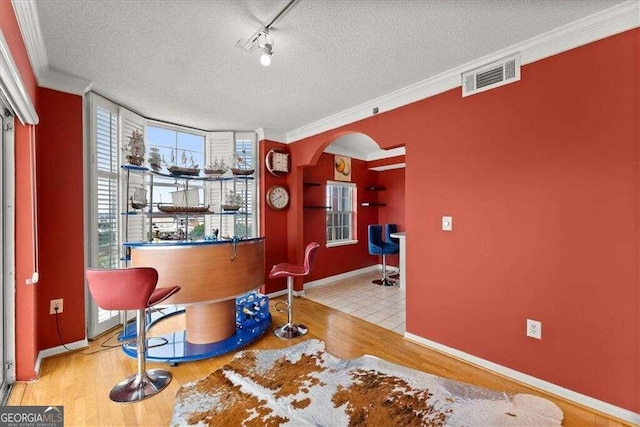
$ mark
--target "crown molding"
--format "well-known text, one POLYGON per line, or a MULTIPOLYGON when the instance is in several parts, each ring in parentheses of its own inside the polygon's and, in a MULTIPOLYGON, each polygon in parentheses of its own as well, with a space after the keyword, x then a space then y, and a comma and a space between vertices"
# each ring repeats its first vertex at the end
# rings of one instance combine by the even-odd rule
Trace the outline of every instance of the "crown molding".
POLYGON ((348 149, 349 148, 333 144, 328 146, 324 150, 325 153, 343 156, 364 161, 367 161, 367 153, 360 152, 348 149))
POLYGON ((264 140, 268 140, 272 141, 286 144, 286 135, 282 133, 272 130, 261 127, 255 130, 258 137, 258 141, 264 140))
POLYGON ((21 78, 20 73, 15 63, 7 42, 1 29, 0 30, 0 90, 7 100, 22 124, 38 124, 39 118, 32 101, 27 91, 21 78))
POLYGON ((391 93, 353 107, 315 122, 287 132, 286 137, 288 144, 371 116, 373 108, 377 107, 380 113, 394 109, 461 86, 461 73, 474 69, 519 52, 521 56, 522 66, 530 63, 640 26, 640 1, 631 0, 519 43, 454 68, 391 93))
POLYGON ((42 81, 39 85, 42 87, 51 89, 80 96, 91 90, 92 82, 88 80, 57 71, 48 70, 43 77, 42 81))
POLYGON ((42 78, 49 68, 48 59, 39 21, 36 2, 33 0, 12 0, 11 2, 15 13, 30 62, 38 84, 41 85, 42 78))
POLYGON ((367 168, 370 170, 379 172, 382 171, 397 169, 406 168, 406 163, 396 163, 398 164, 393 164, 382 166, 367 168))
POLYGON ((36 0, 12 0, 12 4, 27 52, 38 86, 52 89, 81 96, 91 89, 92 82, 78 77, 50 69, 46 50, 39 22, 36 0))
POLYGON ((398 147, 398 148, 376 151, 377 152, 368 153, 366 161, 372 161, 377 160, 406 155, 406 151, 405 147, 398 147))

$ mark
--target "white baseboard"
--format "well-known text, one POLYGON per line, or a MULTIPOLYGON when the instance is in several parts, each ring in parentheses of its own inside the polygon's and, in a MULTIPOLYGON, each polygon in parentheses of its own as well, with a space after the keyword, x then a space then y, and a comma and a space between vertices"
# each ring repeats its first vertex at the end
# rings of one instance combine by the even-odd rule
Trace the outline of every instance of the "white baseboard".
POLYGON ((39 377, 41 363, 43 359, 52 356, 64 353, 70 351, 85 348, 89 346, 88 341, 86 337, 85 339, 70 343, 64 345, 68 348, 66 348, 62 345, 42 350, 38 354, 34 368, 36 373, 36 377, 39 377))
POLYGON ((447 346, 407 332, 403 335, 407 339, 430 348, 470 363, 540 390, 579 404, 626 421, 635 424, 640 425, 640 414, 634 412, 588 396, 565 388, 495 363, 447 346))
POLYGON ((313 281, 308 282, 304 284, 304 289, 308 289, 316 287, 325 285, 339 280, 343 280, 352 277, 369 272, 374 271, 381 269, 381 265, 373 265, 367 267, 347 272, 332 276, 327 277, 313 281))
POLYGON ((288 294, 287 293, 287 289, 285 289, 271 293, 268 293, 267 296, 269 299, 277 297, 288 294))
MULTIPOLYGON (((332 276, 304 283, 304 290, 300 291, 294 291, 294 296, 300 297, 305 295, 305 290, 316 287, 326 285, 330 283, 373 271, 381 270, 382 266, 378 264, 332 276)), ((287 294, 287 288, 267 294, 268 298, 274 298, 287 294)), ((387 270, 397 270, 397 267, 387 266, 387 270)))

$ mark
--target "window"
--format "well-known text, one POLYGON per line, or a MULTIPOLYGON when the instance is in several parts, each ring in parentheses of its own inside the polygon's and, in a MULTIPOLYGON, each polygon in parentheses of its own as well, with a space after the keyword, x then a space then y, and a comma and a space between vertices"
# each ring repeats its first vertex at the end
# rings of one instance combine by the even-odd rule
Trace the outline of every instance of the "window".
MULTIPOLYGON (((87 231, 88 253, 88 267, 108 268, 119 268, 123 250, 120 243, 121 220, 119 198, 120 150, 118 125, 119 115, 119 107, 91 93, 88 98, 90 146, 87 151, 87 183, 89 227, 87 231)), ((89 305, 88 336, 93 338, 120 323, 120 311, 103 310, 91 301, 89 305)))
POLYGON ((354 193, 357 187, 352 183, 347 183, 328 181, 326 188, 326 206, 328 207, 326 220, 327 240, 327 246, 354 243, 354 193))
MULTIPOLYGON (((215 233, 214 230, 219 230, 219 235, 227 238, 234 237, 244 238, 258 235, 257 226, 257 202, 255 196, 257 189, 256 174, 248 176, 237 176, 231 180, 230 175, 226 174, 223 182, 212 182, 207 193, 207 204, 218 207, 226 203, 229 198, 237 196, 242 199, 241 204, 247 203, 247 214, 242 213, 238 215, 231 215, 224 213, 220 215, 208 216, 205 220, 205 229, 208 234, 215 233)), ((254 171, 256 162, 256 132, 209 132, 207 153, 211 162, 223 160, 225 165, 254 171)))
MULTIPOLYGON (((205 153, 205 133, 190 132, 178 127, 148 124, 146 128, 147 142, 147 152, 150 152, 152 148, 156 149, 165 167, 174 166, 204 168, 206 164, 205 153)), ((204 237, 204 229, 197 216, 190 219, 189 224, 184 224, 184 218, 172 216, 169 217, 158 215, 154 217, 154 228, 161 232, 172 233, 180 229, 191 235, 195 232, 192 238, 197 239, 204 237)), ((155 175, 152 196, 154 212, 158 212, 157 203, 172 203, 172 192, 184 190, 184 180, 155 175)), ((189 184, 189 189, 197 189, 200 203, 204 203, 204 190, 203 181, 191 180, 189 184)))

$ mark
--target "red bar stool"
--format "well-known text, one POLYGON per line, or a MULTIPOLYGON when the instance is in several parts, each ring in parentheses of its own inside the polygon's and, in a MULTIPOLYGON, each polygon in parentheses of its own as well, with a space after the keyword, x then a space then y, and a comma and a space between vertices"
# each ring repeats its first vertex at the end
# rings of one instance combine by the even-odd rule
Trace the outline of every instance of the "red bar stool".
POLYGON ((106 310, 137 310, 137 373, 123 380, 113 387, 109 396, 112 401, 120 403, 128 403, 142 400, 158 393, 170 383, 172 376, 169 371, 162 369, 156 369, 146 370, 145 359, 146 345, 146 321, 145 310, 163 301, 180 290, 180 286, 156 288, 159 273, 153 268, 141 267, 122 269, 88 269, 86 273, 91 295, 98 306, 106 310))
POLYGON ((302 324, 297 325, 293 324, 292 315, 293 294, 294 276, 304 276, 309 274, 316 261, 317 253, 320 246, 317 242, 310 242, 305 249, 305 255, 304 264, 303 266, 286 263, 274 264, 268 278, 276 278, 287 277, 288 298, 286 303, 288 316, 286 324, 275 328, 274 333, 277 337, 289 339, 299 337, 304 335, 308 332, 308 328, 302 324))

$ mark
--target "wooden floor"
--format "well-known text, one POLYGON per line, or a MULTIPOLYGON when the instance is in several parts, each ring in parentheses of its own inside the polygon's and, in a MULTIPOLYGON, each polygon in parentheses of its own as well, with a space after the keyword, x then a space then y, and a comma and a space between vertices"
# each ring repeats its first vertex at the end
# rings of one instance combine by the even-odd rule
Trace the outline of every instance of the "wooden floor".
MULTIPOLYGON (((186 363, 173 367, 163 364, 148 363, 148 368, 167 367, 173 374, 173 382, 158 395, 141 402, 125 405, 112 403, 107 395, 114 384, 135 372, 137 363, 117 348, 92 354, 100 349, 105 337, 92 342, 88 349, 45 359, 42 364, 39 378, 36 382, 15 384, 8 405, 64 405, 65 426, 117 425, 122 426, 146 425, 155 426, 167 425, 171 419, 174 396, 181 385, 203 377, 232 359, 232 354, 202 361, 186 363)), ((530 393, 546 397, 560 406, 564 413, 565 426, 613 426, 626 425, 571 403, 545 394, 406 340, 399 334, 302 298, 296 298, 294 306, 295 320, 308 326, 310 331, 307 337, 289 341, 276 338, 272 333, 273 327, 285 322, 285 315, 275 311, 271 302, 273 321, 270 329, 260 340, 245 348, 252 349, 266 349, 283 348, 297 343, 306 338, 317 338, 325 341, 327 350, 339 358, 352 358, 368 354, 430 373, 498 390, 530 393)), ((184 328, 184 316, 176 316, 155 326, 149 335, 157 335, 184 328)))

